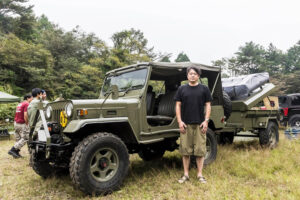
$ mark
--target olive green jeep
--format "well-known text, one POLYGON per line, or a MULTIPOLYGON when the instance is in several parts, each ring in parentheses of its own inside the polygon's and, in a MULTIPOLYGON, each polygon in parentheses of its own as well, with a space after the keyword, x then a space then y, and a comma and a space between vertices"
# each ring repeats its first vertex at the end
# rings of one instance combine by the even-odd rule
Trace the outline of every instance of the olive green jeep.
POLYGON ((207 133, 207 153, 205 159, 205 164, 209 164, 215 160, 217 153, 217 143, 215 132, 225 127, 225 118, 230 116, 231 108, 230 102, 223 98, 220 68, 192 63, 155 63, 151 62, 137 64, 109 71, 106 75, 99 99, 79 100, 66 100, 49 103, 45 109, 40 105, 39 114, 43 122, 42 128, 36 133, 30 132, 29 146, 31 154, 31 165, 36 173, 45 178, 51 175, 56 171, 62 169, 68 169, 72 180, 77 187, 88 194, 101 194, 110 192, 119 188, 127 174, 129 166, 129 154, 137 153, 145 162, 162 157, 165 151, 173 151, 179 147, 177 141, 180 135, 175 113, 175 103, 173 99, 177 89, 180 85, 186 83, 186 68, 192 65, 199 67, 202 71, 201 82, 209 87, 213 98, 211 116, 207 133))

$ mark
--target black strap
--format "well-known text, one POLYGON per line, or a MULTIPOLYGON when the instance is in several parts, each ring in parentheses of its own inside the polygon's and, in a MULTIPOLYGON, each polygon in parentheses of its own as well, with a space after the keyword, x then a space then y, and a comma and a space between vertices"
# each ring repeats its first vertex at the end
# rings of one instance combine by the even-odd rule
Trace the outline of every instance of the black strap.
POLYGON ((36 125, 39 115, 39 108, 36 112, 33 124, 34 125, 30 128, 29 139, 31 142, 32 135, 34 131, 36 125))

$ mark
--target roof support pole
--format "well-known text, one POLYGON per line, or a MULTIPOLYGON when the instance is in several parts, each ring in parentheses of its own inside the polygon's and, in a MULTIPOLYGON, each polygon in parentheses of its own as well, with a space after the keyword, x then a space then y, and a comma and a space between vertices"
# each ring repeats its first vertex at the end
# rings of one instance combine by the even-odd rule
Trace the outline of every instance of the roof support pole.
POLYGON ((221 73, 219 72, 215 81, 211 94, 211 96, 213 96, 213 92, 214 93, 217 82, 221 73))

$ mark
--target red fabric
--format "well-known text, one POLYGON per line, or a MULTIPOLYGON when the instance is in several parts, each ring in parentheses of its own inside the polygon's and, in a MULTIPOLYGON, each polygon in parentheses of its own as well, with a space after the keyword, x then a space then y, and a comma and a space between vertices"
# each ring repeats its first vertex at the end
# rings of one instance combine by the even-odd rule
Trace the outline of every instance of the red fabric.
POLYGON ((16 109, 15 119, 14 119, 16 123, 24 124, 25 123, 24 116, 24 112, 27 112, 27 107, 28 109, 29 103, 26 101, 23 102, 19 104, 18 105, 16 109))

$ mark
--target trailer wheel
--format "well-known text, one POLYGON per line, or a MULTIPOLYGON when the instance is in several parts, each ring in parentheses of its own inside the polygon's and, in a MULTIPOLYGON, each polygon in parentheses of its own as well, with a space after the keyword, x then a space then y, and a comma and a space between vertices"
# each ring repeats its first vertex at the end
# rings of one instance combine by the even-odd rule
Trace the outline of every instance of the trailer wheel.
POLYGON ((277 144, 279 140, 279 136, 278 127, 274 122, 270 121, 266 129, 261 129, 259 133, 259 140, 262 147, 268 147, 272 149, 272 148, 276 147, 277 144))
POLYGON ((223 102, 224 114, 226 118, 226 120, 230 117, 232 110, 232 103, 229 95, 224 91, 223 92, 223 102))

